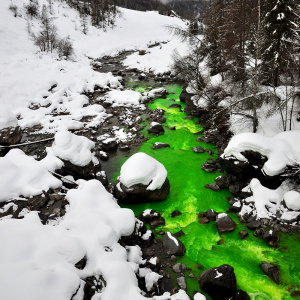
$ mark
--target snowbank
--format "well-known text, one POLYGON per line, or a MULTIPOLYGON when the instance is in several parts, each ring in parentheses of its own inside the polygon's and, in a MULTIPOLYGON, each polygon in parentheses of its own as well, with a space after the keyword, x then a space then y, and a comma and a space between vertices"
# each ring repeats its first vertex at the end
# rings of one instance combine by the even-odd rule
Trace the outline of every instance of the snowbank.
POLYGON ((139 184, 148 185, 147 190, 153 190, 161 188, 165 181, 167 177, 167 171, 163 165, 159 162, 150 156, 142 152, 140 152, 133 155, 122 165, 119 179, 122 184, 129 188, 135 184, 139 184))
POLYGON ((112 106, 140 105, 142 99, 142 95, 138 92, 130 90, 121 91, 115 90, 108 92, 106 96, 106 102, 114 103, 113 104, 112 106))
POLYGON ((28 156, 22 151, 18 149, 12 149, 4 157, 0 157, 0 197, 0 202, 3 202, 18 196, 22 195, 26 197, 32 196, 40 194, 44 191, 46 191, 50 188, 57 188, 61 185, 61 181, 52 176, 48 171, 48 169, 42 161, 37 161, 32 157, 28 156))
POLYGON ((6 128, 12 127, 16 127, 18 124, 17 120, 15 116, 7 106, 8 105, 3 104, 1 107, 0 112, 0 130, 6 128))
POLYGON ((117 243, 120 237, 130 235, 134 229, 135 219, 133 212, 128 209, 123 209, 119 207, 113 198, 97 180, 86 182, 81 181, 78 190, 70 190, 67 195, 70 206, 63 221, 58 226, 42 225, 36 212, 29 212, 24 219, 15 219, 1 220, 0 225, 1 236, 5 241, 0 250, 0 295, 1 299, 61 300, 70 299, 82 284, 81 278, 100 273, 108 283, 100 299, 112 300, 118 299, 131 300, 144 299, 139 292, 135 275, 127 260, 127 250, 117 243), (84 257, 88 260, 84 270, 77 269, 74 265, 84 257))
POLYGON ((79 166, 84 166, 88 165, 91 161, 95 164, 99 163, 97 159, 91 151, 95 147, 95 143, 83 136, 78 136, 67 131, 61 131, 55 134, 55 140, 52 147, 53 153, 58 157, 65 160, 69 161, 73 164, 79 166))
POLYGON ((258 152, 268 158, 267 162, 264 164, 263 171, 270 176, 274 176, 283 172, 287 165, 293 165, 300 162, 300 133, 299 129, 294 131, 288 131, 279 133, 272 138, 253 133, 242 133, 233 137, 224 151, 223 157, 228 159, 232 156, 241 161, 247 161, 247 159, 240 153, 247 150, 258 152))

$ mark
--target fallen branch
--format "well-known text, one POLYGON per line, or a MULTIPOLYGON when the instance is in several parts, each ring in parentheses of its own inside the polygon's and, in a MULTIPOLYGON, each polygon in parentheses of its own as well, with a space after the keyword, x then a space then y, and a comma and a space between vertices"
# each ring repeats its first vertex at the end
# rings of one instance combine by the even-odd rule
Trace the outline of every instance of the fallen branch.
POLYGON ((10 148, 19 147, 27 145, 39 143, 48 141, 53 140, 54 140, 54 137, 50 138, 49 138, 41 140, 30 142, 23 143, 11 145, 7 145, 7 146, 0 145, 0 149, 3 148, 10 148))

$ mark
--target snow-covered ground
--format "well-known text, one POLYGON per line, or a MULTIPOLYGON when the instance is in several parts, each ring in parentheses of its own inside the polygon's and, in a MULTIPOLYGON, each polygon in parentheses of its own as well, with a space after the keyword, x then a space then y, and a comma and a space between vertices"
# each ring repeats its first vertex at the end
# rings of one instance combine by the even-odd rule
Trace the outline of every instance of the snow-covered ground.
MULTIPOLYGON (((148 45, 171 40, 171 43, 151 49, 153 68, 159 71, 169 69, 170 56, 175 48, 183 48, 181 43, 177 40, 165 29, 164 25, 179 25, 184 26, 184 22, 179 19, 160 15, 156 12, 138 12, 120 8, 121 16, 116 21, 115 28, 104 31, 89 25, 87 35, 83 34, 79 12, 69 7, 67 3, 60 1, 53 1, 51 18, 54 24, 58 29, 58 36, 64 38, 68 36, 74 47, 74 54, 71 60, 59 59, 56 53, 50 54, 41 53, 30 38, 28 30, 37 33, 41 27, 40 20, 26 16, 24 5, 28 3, 24 0, 0 1, 0 105, 20 118, 19 125, 23 128, 36 125, 41 123, 45 131, 54 132, 58 130, 77 129, 85 125, 80 122, 81 117, 88 115, 94 115, 96 120, 95 125, 101 123, 105 117, 104 110, 99 106, 83 108, 88 99, 80 93, 94 90, 95 85, 105 88, 120 88, 119 78, 115 77, 110 74, 102 74, 94 71, 90 64, 90 58, 96 58, 106 55, 115 55, 124 50, 147 49, 148 45), (63 117, 55 117, 48 115, 55 110, 59 112, 67 112, 71 114, 63 117), (18 6, 18 16, 14 17, 13 12, 9 10, 10 3, 18 6), (27 109, 33 104, 40 108, 36 110, 27 109)), ((0 125, 2 129, 11 121, 11 117, 6 120, 0 114, 0 125)), ((48 1, 42 0, 39 3, 40 11, 43 4, 48 5, 48 1)), ((127 65, 135 67, 137 62, 133 60, 127 65)), ((143 59, 148 61, 148 54, 143 59)))

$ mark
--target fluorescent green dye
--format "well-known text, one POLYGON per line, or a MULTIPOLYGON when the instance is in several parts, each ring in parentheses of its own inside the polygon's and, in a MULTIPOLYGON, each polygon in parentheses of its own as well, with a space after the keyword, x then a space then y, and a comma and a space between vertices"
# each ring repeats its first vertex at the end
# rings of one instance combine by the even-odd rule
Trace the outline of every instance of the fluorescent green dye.
MULTIPOLYGON (((280 244, 281 250, 275 250, 271 248, 263 241, 253 237, 253 233, 249 230, 249 236, 244 240, 240 240, 238 232, 247 229, 244 224, 240 224, 238 217, 234 214, 229 214, 239 226, 234 232, 224 234, 220 236, 217 231, 215 223, 203 224, 198 223, 198 213, 212 208, 218 212, 225 212, 229 206, 225 197, 232 196, 227 189, 216 192, 203 188, 205 184, 213 182, 220 173, 207 173, 201 170, 201 166, 207 159, 217 157, 202 153, 194 153, 191 148, 201 145, 204 149, 209 148, 216 153, 216 149, 214 145, 197 142, 195 133, 202 129, 201 125, 196 124, 196 119, 192 120, 184 119, 185 113, 178 108, 168 108, 176 99, 176 103, 181 104, 183 110, 185 104, 178 101, 181 91, 181 87, 177 85, 170 85, 166 87, 168 91, 174 93, 167 96, 167 99, 159 99, 148 105, 150 109, 163 108, 166 112, 165 134, 159 137, 149 136, 145 128, 142 132, 150 139, 144 143, 138 151, 146 153, 161 162, 167 168, 171 189, 168 198, 162 202, 126 206, 133 210, 136 215, 149 208, 159 211, 166 220, 166 225, 157 228, 156 232, 162 229, 174 233, 182 229, 185 234, 181 239, 187 250, 185 256, 179 259, 189 267, 197 278, 203 270, 225 264, 231 264, 234 268, 238 283, 238 287, 248 292, 252 299, 259 300, 273 299, 271 300, 291 299, 290 292, 294 290, 300 290, 300 265, 299 261, 300 253, 299 242, 296 235, 282 235, 280 244), (278 286, 274 283, 264 274, 259 265, 263 260, 280 265, 282 283, 278 286), (170 148, 155 150, 150 149, 156 141, 170 144, 170 148), (176 208, 183 215, 173 218, 169 217, 176 208), (168 130, 168 127, 176 126, 176 130, 168 130), (197 268, 197 264, 203 265, 204 269, 197 268), (221 238, 223 242, 219 245, 216 244, 221 238)), ((198 281, 186 277, 189 295, 193 295, 194 290, 200 291, 198 281)), ((120 156, 112 160, 112 164, 119 169, 128 157, 120 156)), ((141 91, 147 90, 147 86, 140 86, 135 89, 141 91)), ((116 173, 113 180, 120 174, 116 173)))

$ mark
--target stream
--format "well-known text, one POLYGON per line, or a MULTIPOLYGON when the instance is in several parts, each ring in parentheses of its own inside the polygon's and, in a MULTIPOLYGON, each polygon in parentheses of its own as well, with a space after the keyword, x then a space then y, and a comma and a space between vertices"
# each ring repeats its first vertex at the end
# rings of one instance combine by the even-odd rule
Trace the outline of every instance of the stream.
MULTIPOLYGON (((148 105, 150 109, 162 108, 167 112, 163 115, 167 120, 163 125, 165 129, 165 134, 157 137, 148 134, 146 130, 149 126, 146 121, 142 124, 146 125, 142 132, 148 139, 136 152, 144 152, 156 159, 166 167, 171 188, 168 198, 162 202, 124 206, 130 208, 135 212, 136 216, 146 209, 152 209, 162 214, 166 221, 166 225, 157 227, 154 231, 157 238, 161 238, 158 232, 162 230, 174 233, 181 230, 186 234, 180 238, 186 248, 186 253, 182 258, 178 258, 177 262, 181 262, 191 269, 186 272, 187 293, 191 296, 195 290, 199 291, 198 275, 206 269, 226 264, 233 266, 237 279, 238 289, 242 289, 248 292, 252 299, 260 300, 265 299, 293 299, 290 292, 299 289, 300 268, 299 259, 300 253, 295 250, 299 248, 299 235, 281 234, 279 247, 275 249, 271 248, 265 241, 253 236, 253 232, 240 222, 235 213, 228 213, 237 225, 236 231, 219 235, 214 221, 204 224, 198 223, 198 213, 213 209, 218 212, 225 212, 230 206, 226 197, 233 197, 227 189, 216 192, 204 187, 205 184, 213 183, 216 177, 222 174, 217 172, 207 173, 200 168, 205 161, 217 158, 217 148, 213 145, 196 141, 197 135, 193 134, 202 130, 201 125, 196 125, 197 119, 184 119, 187 115, 183 110, 185 104, 180 102, 179 97, 182 86, 173 84, 164 86, 169 93, 166 99, 158 99, 148 105), (259 265, 265 261, 279 266, 281 277, 281 284, 277 285, 265 275, 259 265), (202 153, 194 153, 192 147, 200 146, 213 150, 214 154, 202 153), (150 149, 156 141, 169 144, 170 148, 155 150, 150 149), (242 230, 248 230, 249 236, 242 241, 238 233, 242 230), (171 218, 171 213, 175 210, 179 210, 183 215, 171 218), (167 108, 175 103, 180 104, 182 108, 167 108), (197 279, 188 278, 189 273, 194 273, 197 279), (169 128, 175 126, 177 130, 169 130, 169 128)), ((110 181, 116 182, 122 164, 128 159, 128 154, 120 153, 109 160, 110 168, 108 175, 110 181)), ((129 81, 126 87, 141 92, 147 91, 151 83, 136 81, 129 81)))

